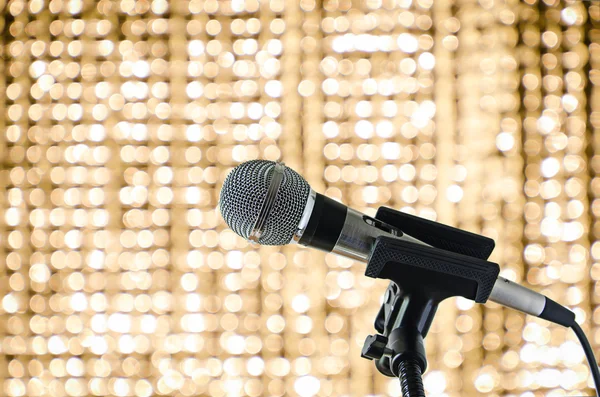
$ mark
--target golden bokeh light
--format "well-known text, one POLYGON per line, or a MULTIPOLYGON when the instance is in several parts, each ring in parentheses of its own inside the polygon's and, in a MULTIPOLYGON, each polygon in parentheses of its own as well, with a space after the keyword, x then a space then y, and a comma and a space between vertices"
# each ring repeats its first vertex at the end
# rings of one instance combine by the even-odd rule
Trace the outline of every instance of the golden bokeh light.
MULTIPOLYGON (((99 0, 2 0, 0 84, 3 135, 0 141, 0 396, 328 396, 402 395, 397 380, 383 377, 360 353, 364 339, 370 332, 387 282, 365 278, 363 264, 295 246, 255 248, 229 230, 216 209, 222 181, 233 166, 250 159, 282 160, 303 175, 314 189, 370 215, 383 205, 489 236, 498 243, 491 259, 500 263, 503 276, 535 289, 572 308, 594 346, 600 345, 600 179, 600 6, 593 1, 549 0, 326 0, 228 0, 99 0)), ((459 298, 442 303, 426 341, 429 365, 423 381, 430 396, 501 396, 590 395, 592 383, 582 350, 570 331, 489 303, 484 306, 459 298)))

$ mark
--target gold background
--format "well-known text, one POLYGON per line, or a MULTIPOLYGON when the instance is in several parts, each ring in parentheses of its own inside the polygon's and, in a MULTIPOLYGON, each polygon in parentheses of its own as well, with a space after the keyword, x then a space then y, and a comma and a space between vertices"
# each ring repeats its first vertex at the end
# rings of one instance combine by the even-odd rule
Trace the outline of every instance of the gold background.
MULTIPOLYGON (((280 159, 306 177, 314 189, 371 215, 382 204, 492 237, 498 244, 491 259, 500 263, 503 275, 533 288, 572 308, 594 346, 599 346, 600 210, 600 96, 600 7, 598 2, 547 0, 363 0, 314 1, 15 0, 2 2, 0 109, 0 396, 140 396, 331 396, 400 395, 398 381, 380 376, 371 362, 360 358, 361 345, 372 326, 386 282, 364 277, 364 265, 295 246, 253 248, 227 228, 216 209, 221 182, 232 167, 251 158, 280 159)), ((443 302, 427 339, 429 367, 424 377, 428 396, 510 395, 527 397, 592 394, 587 363, 572 332, 492 304, 476 305, 462 298, 443 302)))

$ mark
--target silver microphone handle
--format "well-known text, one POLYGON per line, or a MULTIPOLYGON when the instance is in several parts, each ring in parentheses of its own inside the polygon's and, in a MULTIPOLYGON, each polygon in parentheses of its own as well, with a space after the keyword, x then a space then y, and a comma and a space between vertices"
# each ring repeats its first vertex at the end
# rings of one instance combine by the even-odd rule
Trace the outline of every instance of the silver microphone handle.
MULTIPOLYGON (((392 227, 390 231, 383 230, 375 225, 377 220, 348 207, 343 227, 337 240, 331 252, 355 260, 367 263, 375 240, 378 236, 385 236, 431 247, 432 246, 419 240, 392 227)), ((539 317, 546 305, 547 300, 545 296, 502 277, 498 277, 488 299, 493 302, 539 317)), ((315 193, 312 188, 298 230, 293 241, 297 242, 302 235, 312 211, 315 193)))

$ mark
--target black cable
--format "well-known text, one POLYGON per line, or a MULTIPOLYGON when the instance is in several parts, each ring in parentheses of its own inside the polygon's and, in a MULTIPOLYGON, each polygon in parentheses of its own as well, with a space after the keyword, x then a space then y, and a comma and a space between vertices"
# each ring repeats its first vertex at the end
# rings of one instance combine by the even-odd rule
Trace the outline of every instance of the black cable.
POLYGON ((592 375, 595 385, 597 396, 600 396, 600 371, 598 365, 594 356, 593 350, 585 334, 577 322, 574 321, 571 326, 582 346, 590 367, 592 375))

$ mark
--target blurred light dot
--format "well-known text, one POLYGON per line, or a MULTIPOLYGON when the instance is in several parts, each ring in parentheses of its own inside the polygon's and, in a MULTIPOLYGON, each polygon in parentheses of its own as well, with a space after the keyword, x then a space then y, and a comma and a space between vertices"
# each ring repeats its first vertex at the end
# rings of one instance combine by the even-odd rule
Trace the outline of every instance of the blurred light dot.
POLYGON ((514 147, 515 141, 513 136, 509 133, 505 132, 502 132, 496 136, 496 144, 499 150, 504 151, 509 151, 514 147))
POLYGON ((296 379, 294 383, 294 389, 300 396, 304 397, 308 397, 315 396, 319 391, 321 387, 320 381, 316 377, 312 376, 303 376, 296 379))
POLYGON ((545 159, 544 159, 541 164, 541 170, 544 177, 549 178, 553 177, 558 173, 560 168, 560 164, 558 160, 556 158, 550 157, 545 159))
POLYGON ((451 186, 447 188, 446 195, 447 199, 451 202, 456 203, 462 200, 463 196, 463 190, 460 186, 456 185, 451 185, 451 186))

